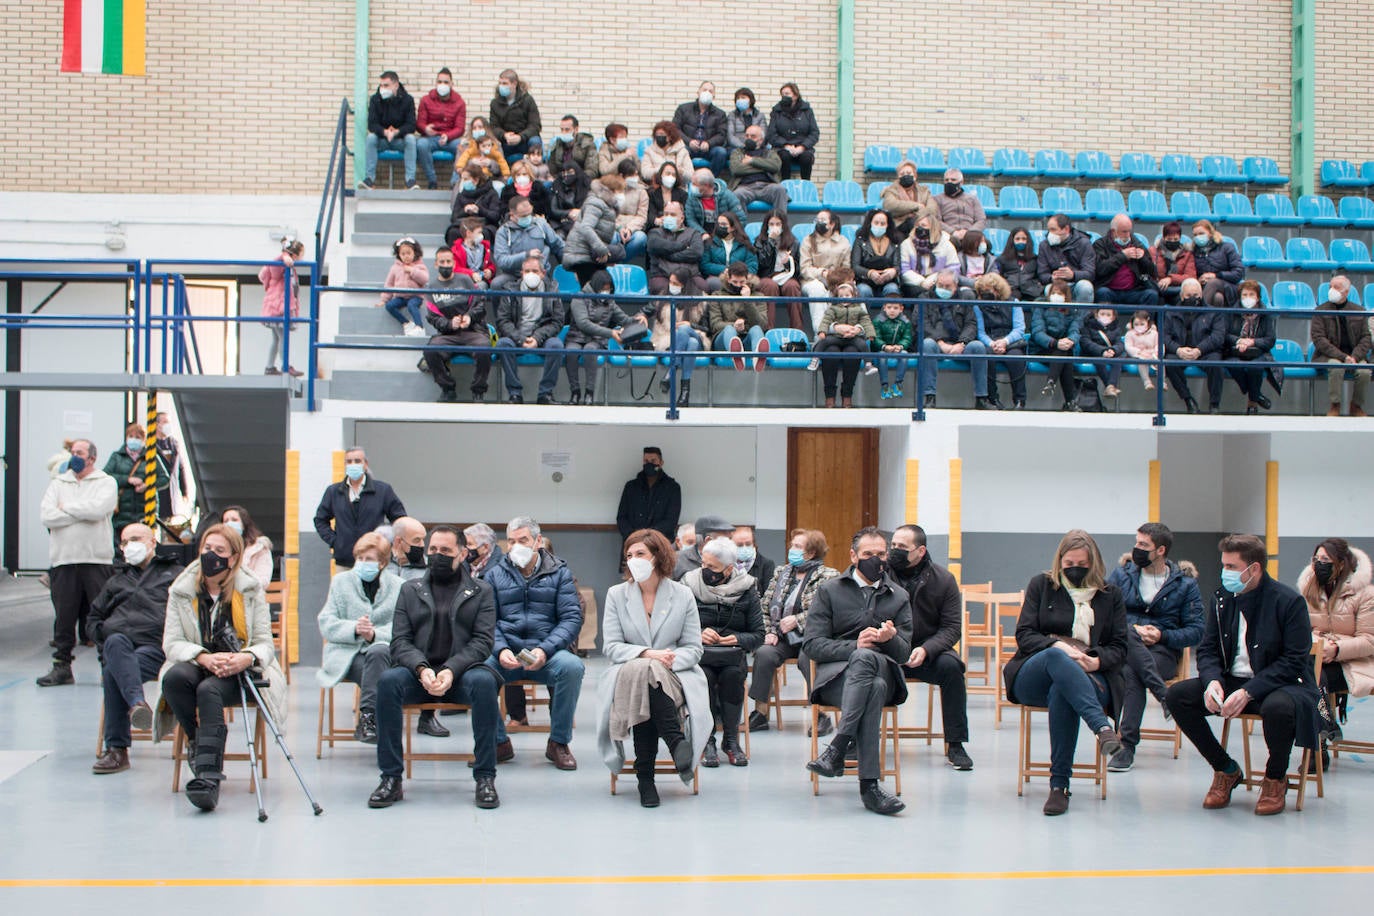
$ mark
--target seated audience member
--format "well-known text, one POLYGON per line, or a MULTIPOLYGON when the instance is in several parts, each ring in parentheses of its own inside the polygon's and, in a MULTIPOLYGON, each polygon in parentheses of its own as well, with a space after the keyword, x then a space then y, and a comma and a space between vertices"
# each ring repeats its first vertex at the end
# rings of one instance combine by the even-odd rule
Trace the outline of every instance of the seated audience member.
POLYGON ((685 183, 687 177, 693 174, 692 156, 688 151, 681 132, 671 121, 659 121, 651 130, 652 144, 646 147, 640 158, 640 176, 646 181, 651 181, 659 174, 663 164, 670 163, 675 167, 678 178, 685 183))
POLYGON ((1122 370, 1122 364, 1095 360, 1108 360, 1124 357, 1121 322, 1116 311, 1110 308, 1099 308, 1084 314, 1080 335, 1080 348, 1083 355, 1094 359, 1093 366, 1097 375, 1106 385, 1103 393, 1108 397, 1114 398, 1119 396, 1119 383, 1122 370))
POLYGON ((929 218, 931 226, 939 222, 939 209, 927 185, 918 182, 916 164, 909 160, 903 160, 898 166, 896 180, 883 189, 881 197, 883 210, 888 214, 894 241, 901 242, 910 237, 918 221, 923 217, 929 218))
POLYGON ((756 583, 752 576, 735 568, 737 549, 730 539, 716 538, 701 548, 701 568, 688 571, 680 581, 693 593, 700 623, 703 652, 700 664, 706 679, 715 724, 701 761, 704 767, 718 767, 719 763, 714 731, 717 724, 722 732, 721 749, 732 766, 745 766, 749 763, 737 738, 744 705, 748 655, 763 643, 764 627, 756 583))
POLYGON ((445 243, 453 247, 462 239, 463 226, 468 220, 479 220, 482 224, 485 239, 491 240, 503 218, 504 212, 501 204, 500 192, 491 178, 487 176, 479 165, 471 164, 462 169, 461 177, 454 188, 450 218, 451 224, 445 235, 445 243))
POLYGON ((483 174, 488 180, 504 182, 510 175, 510 167, 502 150, 500 139, 492 130, 487 119, 480 117, 472 118, 467 139, 455 162, 455 171, 464 170, 470 165, 475 165, 482 169, 483 174))
POLYGON ((623 124, 612 122, 605 127, 604 134, 605 141, 597 152, 597 174, 616 174, 618 166, 624 161, 630 161, 638 170, 638 160, 628 135, 628 128, 623 124))
POLYGON ((576 163, 554 170, 555 177, 549 190, 549 222, 557 233, 566 240, 568 234, 579 218, 581 209, 590 190, 591 181, 576 163))
POLYGON ((859 355, 870 351, 875 332, 867 306, 858 297, 858 289, 851 279, 841 279, 832 292, 834 300, 829 303, 818 325, 817 339, 813 349, 816 353, 854 353, 853 357, 813 358, 811 366, 818 365, 822 375, 826 409, 836 407, 836 380, 842 368, 843 374, 838 391, 843 407, 852 407, 852 395, 862 360, 859 355))
POLYGON ((493 587, 471 575, 464 563, 465 551, 456 529, 440 524, 431 531, 427 550, 428 566, 426 576, 402 584, 397 600, 392 628, 391 651, 394 667, 385 672, 379 680, 377 706, 379 784, 367 801, 370 808, 386 808, 403 799, 402 780, 404 761, 402 750, 403 705, 420 703, 456 703, 470 706, 474 745, 475 805, 486 810, 500 806, 496 786, 496 731, 499 725, 498 678, 485 663, 494 645, 497 610, 493 587))
POLYGON ((692 590, 670 577, 675 555, 669 542, 659 531, 645 529, 632 533, 625 541, 626 581, 607 590, 602 624, 603 652, 611 665, 600 679, 597 722, 598 750, 611 773, 618 774, 626 763, 625 742, 631 738, 641 806, 656 807, 660 804, 654 774, 659 740, 663 741, 682 781, 690 786, 698 762, 712 733, 712 714, 706 677, 699 664, 703 649, 701 627, 692 590), (685 707, 687 721, 678 713, 685 707), (649 626, 650 608, 655 626, 649 626))
MULTIPOLYGON (((769 119, 756 107, 756 97, 750 88, 742 87, 736 91, 734 98, 734 106, 727 114, 727 146, 731 153, 746 147, 746 130, 752 126, 757 126, 766 134, 769 119)), ((764 137, 761 137, 759 149, 764 147, 764 137)))
MULTIPOLYGON (((496 592, 497 614, 493 653, 486 663, 502 682, 531 681, 549 686, 551 729, 544 756, 560 770, 576 770, 577 763, 570 749, 574 716, 585 667, 573 651, 584 619, 574 581, 565 561, 536 546, 541 533, 538 524, 528 517, 516 517, 507 526, 508 549, 505 558, 485 575, 483 581, 496 592)), ((514 751, 503 722, 498 721, 495 734, 497 763, 514 758, 514 751)))
MULTIPOLYGON (((1141 361, 1136 368, 1146 391, 1153 390, 1155 386, 1150 374, 1151 368, 1147 363, 1155 361, 1158 357, 1159 336, 1153 316, 1150 312, 1139 310, 1133 315, 1128 329, 1123 340, 1124 351, 1130 358, 1141 361)), ((1167 381, 1165 387, 1167 391, 1167 381)))
MULTIPOLYGON (((851 267, 857 281, 858 294, 863 298, 871 300, 876 296, 897 298, 901 293, 898 275, 900 265, 899 248, 888 235, 889 221, 887 214, 881 210, 870 210, 865 215, 852 246, 851 267)), ((872 311, 878 311, 879 303, 873 302, 870 307, 872 311)))
POLYGON ((670 289, 670 274, 681 274, 681 285, 687 296, 706 292, 707 285, 700 268, 703 247, 700 234, 686 226, 681 205, 671 200, 666 206, 658 225, 648 231, 646 243, 649 288, 651 293, 659 295, 670 289))
POLYGON ((940 222, 950 233, 956 244, 962 240, 965 233, 971 230, 984 230, 987 226, 986 214, 976 194, 966 193, 963 188, 963 174, 958 168, 950 168, 945 171, 943 193, 934 197, 940 222))
MULTIPOLYGON (((419 162, 425 173, 429 190, 438 188, 433 156, 435 152, 445 152, 453 156, 455 163, 460 151, 466 120, 466 104, 460 93, 453 91, 451 71, 446 66, 438 71, 434 88, 421 98, 416 121, 419 136, 416 147, 419 162)), ((460 172, 455 166, 452 184, 457 183, 460 172)))
MULTIPOLYGON (((1351 285, 1348 276, 1336 275, 1331 278, 1326 302, 1319 305, 1317 310, 1323 313, 1311 317, 1309 335, 1315 349, 1313 361, 1349 366, 1365 363, 1371 351, 1371 334, 1366 314, 1349 297, 1351 285)), ((1369 369, 1333 368, 1328 371, 1329 416, 1340 416, 1343 382, 1348 378, 1352 383, 1349 416, 1354 417, 1367 417, 1364 406, 1371 374, 1369 369)))
MULTIPOLYGON (((466 217, 456 226, 457 232, 449 249, 445 249, 452 255, 453 281, 444 288, 462 288, 463 284, 457 277, 467 278, 472 288, 487 289, 496 272, 491 243, 486 236, 486 225, 481 217, 466 217)), ((438 285, 432 279, 431 289, 437 289, 438 285)))
POLYGON ((1156 283, 1160 300, 1167 303, 1176 302, 1179 296, 1183 280, 1198 278, 1194 260, 1191 241, 1182 239, 1182 227, 1178 222, 1173 221, 1165 224, 1151 251, 1151 256, 1155 264, 1156 283))
POLYGON ((757 590, 761 599, 772 579, 776 566, 775 562, 759 552, 756 544, 754 527, 749 525, 740 525, 735 527, 731 537, 736 549, 736 559, 735 564, 737 572, 746 572, 754 578, 757 590))
MULTIPOLYGON (((977 326, 974 304, 962 301, 945 301, 938 304, 925 305, 922 352, 927 358, 920 362, 920 381, 926 408, 935 408, 939 362, 944 359, 953 359, 962 355, 981 355, 987 353, 987 349, 977 337, 977 326)), ((975 398, 975 408, 981 410, 989 409, 987 370, 981 360, 968 361, 975 398)), ((952 285, 956 282, 954 272, 947 270, 941 272, 936 289, 937 293, 952 292, 952 285)))
POLYGON ((651 183, 647 191, 648 199, 648 211, 646 218, 648 228, 661 227, 663 214, 667 204, 671 202, 677 203, 685 214, 689 200, 689 196, 684 183, 680 181, 678 167, 672 162, 664 162, 652 179, 648 179, 651 183))
POLYGON ((1029 581, 1015 633, 1017 652, 1003 671, 1009 702, 1049 708, 1051 765, 1050 791, 1042 812, 1048 816, 1062 815, 1068 810, 1070 779, 1081 718, 1097 739, 1098 751, 1110 759, 1122 749, 1121 740, 1109 721, 1119 717, 1124 691, 1122 669, 1127 653, 1126 616, 1121 590, 1106 583, 1104 566, 1097 544, 1086 532, 1075 528, 1061 539, 1049 571, 1038 573, 1029 581))
POLYGON ((756 200, 765 201, 773 211, 787 212, 788 194, 779 183, 780 161, 777 152, 765 145, 763 127, 754 124, 746 129, 742 148, 734 150, 730 156, 731 187, 740 203, 746 210, 756 200))
POLYGON ((491 527, 483 523, 476 523, 463 529, 463 542, 467 551, 465 562, 473 576, 480 579, 485 577, 486 573, 499 564, 504 554, 491 527))
POLYGON ((815 156, 815 147, 819 140, 819 128, 810 104, 802 99, 796 82, 787 82, 780 89, 780 99, 772 109, 768 126, 767 143, 778 151, 781 161, 780 180, 790 180, 794 166, 803 180, 811 180, 815 156))
MULTIPOLYGON (((1160 342, 1166 358, 1188 360, 1208 360, 1221 359, 1225 343, 1226 317, 1223 313, 1198 311, 1203 305, 1202 288, 1197 280, 1185 280, 1182 286, 1178 308, 1161 311, 1160 342)), ((1172 365, 1166 368, 1166 377, 1184 403, 1189 414, 1197 413, 1199 408, 1191 393, 1185 374, 1186 366, 1172 365)), ((1202 371, 1206 374, 1210 413, 1219 413, 1221 391, 1221 369, 1217 367, 1202 367, 1202 371)))
MULTIPOLYGON (((758 281, 743 263, 733 262, 721 278, 721 295, 713 298, 709 305, 708 319, 712 338, 712 349, 719 351, 768 351, 767 342, 763 340, 767 321, 763 302, 755 296, 753 287, 758 281)), ((743 359, 737 359, 735 368, 744 368, 743 359)))
MULTIPOLYGON (((471 279, 455 272, 454 253, 449 249, 440 249, 436 256, 436 276, 429 288, 431 307, 426 317, 434 332, 424 353, 424 361, 433 380, 440 388, 439 403, 456 403, 456 385, 449 362, 463 352, 450 347, 480 347, 485 349, 472 354, 474 367, 470 390, 474 404, 482 401, 488 388, 488 378, 491 364, 490 337, 486 321, 486 298, 466 294, 475 287, 471 279)), ((469 234, 475 237, 481 230, 473 223, 469 234)))
POLYGON ((542 275, 550 273, 555 264, 562 263, 564 244, 544 218, 535 217, 530 199, 517 196, 511 201, 508 217, 496 232, 493 255, 498 272, 490 285, 493 290, 513 289, 522 281, 521 270, 526 260, 533 258, 539 261, 542 275))
POLYGON ((1037 256, 1037 269, 1039 278, 1044 287, 1044 295, 1049 296, 1051 282, 1061 280, 1072 287, 1072 300, 1079 303, 1093 303, 1095 292, 1094 281, 1096 276, 1095 255, 1090 237, 1084 232, 1073 227, 1067 216, 1057 213, 1047 219, 1047 233, 1039 248, 1037 256))
POLYGON ((1238 250, 1234 244, 1226 239, 1210 221, 1204 219, 1196 222, 1192 228, 1194 261, 1199 281, 1202 285, 1202 300, 1205 305, 1219 308, 1235 305, 1238 295, 1238 285, 1245 275, 1245 269, 1238 250))
MULTIPOLYGON (((762 606, 766 612, 763 644, 755 651, 753 673, 749 694, 754 703, 754 710, 749 717, 749 731, 767 731, 774 672, 788 660, 799 658, 804 635, 806 618, 820 585, 839 575, 838 571, 824 564, 827 547, 823 531, 797 528, 792 531, 786 564, 777 568, 762 597, 762 606)), ((832 733, 833 725, 828 715, 822 713, 819 724, 819 737, 832 733)), ((809 665, 799 665, 804 680, 809 685, 809 665)))
POLYGON ((673 571, 674 578, 679 581, 687 572, 701 567, 701 549, 712 540, 731 537, 735 526, 716 514, 697 517, 694 526, 697 536, 695 543, 677 554, 673 571))
MULTIPOLYGON (((610 340, 621 341, 621 330, 633 321, 614 299, 574 297, 570 304, 569 330, 564 342, 566 371, 570 389, 570 405, 594 404, 599 372, 599 357, 595 355, 581 355, 580 351, 604 349, 610 340)), ((598 269, 582 287, 582 293, 610 295, 615 293, 614 282, 607 271, 598 269)))
POLYGON ((374 188, 379 152, 384 151, 398 151, 403 153, 405 184, 407 189, 417 189, 415 174, 417 150, 416 143, 416 116, 415 103, 394 71, 388 70, 380 74, 378 89, 369 100, 367 118, 368 131, 365 143, 365 177, 361 185, 368 189, 374 188))
MULTIPOLYGON (((625 260, 640 261, 644 256, 647 238, 646 231, 648 212, 648 192, 642 187, 635 162, 623 159, 618 166, 602 175, 617 175, 624 183, 623 197, 617 198, 616 229, 618 240, 625 250, 625 260)), ((593 183, 593 189, 599 184, 599 180, 593 183)))
MULTIPOLYGON (((742 227, 747 218, 744 209, 735 193, 729 189, 723 180, 715 178, 710 169, 702 168, 692 173, 692 185, 696 193, 689 195, 686 213, 688 226, 703 234, 703 243, 708 240, 704 237, 711 232, 721 216, 727 214, 733 216, 742 227)), ((745 237, 741 230, 740 236, 745 237)))
POLYGON ((225 508, 220 514, 221 522, 236 532, 244 542, 245 548, 241 567, 256 577, 265 591, 271 582, 273 569, 272 540, 261 532, 246 509, 238 505, 232 505, 225 508))
POLYGON ((737 264, 743 266, 750 275, 757 274, 757 257, 746 232, 734 213, 727 210, 711 218, 712 232, 708 239, 704 239, 700 263, 702 274, 706 277, 707 287, 710 292, 720 291, 726 269, 737 264))
MULTIPOLYGON (((1013 410, 1025 409, 1026 402, 1026 363, 1017 357, 1025 357, 1028 337, 1024 308, 1011 303, 1012 289, 1002 275, 994 273, 982 276, 975 284, 977 303, 974 310, 978 340, 992 357, 986 361, 988 405, 996 409, 1002 409, 996 382, 997 367, 1001 365, 1006 371, 1011 385, 1013 410)), ((972 371, 978 372, 976 365, 972 371)))
POLYGON ((568 235, 563 257, 563 267, 576 275, 580 284, 586 284, 594 273, 604 269, 607 265, 625 260, 625 250, 619 239, 616 227, 618 208, 625 198, 623 180, 617 175, 608 175, 599 179, 584 201, 578 220, 568 235))
POLYGON ((868 810, 884 815, 897 815, 906 805, 879 784, 883 756, 881 734, 883 706, 903 704, 908 694, 902 667, 911 658, 912 618, 908 594, 888 576, 886 539, 877 528, 861 528, 851 543, 851 567, 819 588, 809 615, 802 649, 805 663, 816 662, 815 682, 810 685, 810 701, 841 709, 835 736, 819 757, 807 764, 807 770, 824 777, 837 777, 844 773, 846 755, 851 747, 856 749, 861 801, 868 810))
MULTIPOLYGON (((1330 712, 1337 721, 1345 722, 1349 698, 1368 697, 1374 690, 1374 588, 1371 584, 1371 563, 1365 552, 1351 546, 1343 538, 1327 538, 1315 549, 1311 563, 1303 568, 1298 578, 1297 588, 1307 604, 1314 642, 1322 652, 1321 685, 1331 706, 1330 712)), ((1325 769, 1329 763, 1324 734, 1321 765, 1325 769)))
POLYGON ((679 551, 695 545, 696 541, 695 525, 691 522, 685 522, 677 526, 673 543, 675 550, 679 551))
POLYGON ((392 250, 394 260, 384 281, 385 288, 398 292, 382 292, 377 305, 384 308, 400 325, 405 336, 424 336, 423 297, 417 293, 412 295, 410 291, 423 290, 429 281, 428 270, 423 261, 423 249, 414 238, 408 236, 395 241, 392 250))
POLYGON ((888 556, 889 575, 909 596, 912 625, 911 655, 904 663, 903 674, 905 678, 939 686, 947 764, 958 771, 970 771, 974 765, 963 745, 969 740, 964 665, 955 646, 961 638, 963 605, 958 583, 949 571, 932 560, 928 551, 926 533, 920 526, 907 524, 894 530, 888 556))
MULTIPOLYGON (((1048 295, 1049 304, 1031 309, 1030 355, 1073 356, 1080 340, 1082 312, 1064 307, 1069 290, 1068 281, 1057 279, 1052 281, 1048 295)), ((1064 411, 1077 411, 1077 384, 1072 360, 1066 359, 1046 362, 1050 384, 1057 384, 1062 391, 1064 411)))
POLYGON ((526 152, 520 161, 524 161, 531 171, 534 181, 547 185, 552 179, 552 175, 548 165, 544 158, 544 149, 542 141, 538 136, 529 140, 526 152))
POLYGON ((511 166, 512 181, 501 191, 500 200, 504 209, 509 210, 513 201, 523 198, 530 202, 533 215, 537 218, 547 218, 549 211, 549 193, 543 183, 535 180, 530 163, 522 160, 515 163, 511 166))
MULTIPOLYGON (((798 299, 802 294, 799 278, 800 250, 786 214, 776 210, 769 213, 764 222, 764 226, 753 246, 757 257, 761 292, 766 295, 779 295, 798 299)), ((791 328, 805 329, 801 303, 794 301, 786 304, 791 328)), ((776 314, 778 303, 770 302, 768 308, 768 327, 777 327, 776 314)))
MULTIPOLYGON (((163 698, 193 749, 190 763, 194 778, 185 785, 185 796, 197 809, 213 811, 218 801, 227 733, 223 709, 241 702, 241 673, 252 667, 266 677, 267 688, 259 690, 275 723, 284 727, 287 710, 285 677, 275 656, 268 608, 259 581, 241 567, 243 541, 228 527, 218 523, 208 528, 200 539, 200 556, 177 577, 169 589, 162 646, 166 659, 160 674, 163 698), (231 643, 226 634, 232 634, 237 642, 231 643)), ((154 725, 155 739, 169 733, 170 726, 161 715, 154 725)))
POLYGON ((1036 255, 1030 233, 1023 227, 1015 227, 1010 232, 1003 250, 993 265, 993 271, 1004 278, 1010 288, 1010 299, 1027 302, 1039 300, 1044 294, 1044 286, 1039 279, 1036 255))
POLYGON ((1273 359, 1271 352, 1277 340, 1275 319, 1262 302, 1259 283, 1245 279, 1239 286, 1241 310, 1228 318, 1224 359, 1249 366, 1228 367, 1227 371, 1247 397, 1246 415, 1257 414, 1259 408, 1270 409, 1272 403, 1263 393, 1263 385, 1268 371, 1272 371, 1273 359))
POLYGON ((1147 523, 1138 528, 1133 549, 1110 574, 1107 582, 1121 591, 1127 614, 1127 658, 1123 669, 1124 695, 1119 727, 1123 748, 1107 763, 1111 772, 1126 772, 1133 767, 1147 691, 1159 701, 1167 714, 1165 681, 1177 675, 1182 651, 1201 640, 1203 606, 1196 580, 1198 571, 1190 562, 1175 563, 1168 555, 1172 549, 1173 533, 1161 523, 1147 523))
POLYGON ((403 580, 386 569, 391 549, 382 536, 370 531, 354 542, 354 568, 338 572, 331 581, 328 597, 318 616, 319 629, 325 641, 317 681, 322 688, 331 688, 343 681, 360 685, 359 715, 354 734, 355 740, 369 744, 377 743, 376 701, 378 682, 391 665, 390 643, 395 606, 403 580))
MULTIPOLYGON (((698 359, 692 354, 711 348, 707 304, 700 301, 682 301, 677 303, 675 315, 669 301, 662 301, 657 307, 651 329, 651 341, 653 349, 665 353, 671 346, 679 355, 673 358, 671 369, 678 378, 677 406, 690 406, 691 381, 698 359)), ((687 269, 679 267, 673 270, 665 279, 668 296, 694 295, 701 291, 692 286, 696 280, 687 269)), ((660 391, 666 395, 670 390, 670 380, 666 372, 660 383, 660 391)), ((684 230, 683 234, 696 238, 695 234, 684 230)))
POLYGON ((714 84, 708 80, 700 84, 697 99, 678 105, 672 120, 686 143, 686 148, 692 159, 706 160, 712 172, 718 175, 726 171, 729 152, 727 132, 727 119, 725 113, 714 105, 714 84))
POLYGON ((169 588, 182 571, 178 557, 170 551, 159 553, 152 529, 139 522, 122 528, 120 544, 123 563, 106 583, 93 601, 88 615, 86 636, 96 644, 101 663, 104 695, 103 750, 92 766, 92 773, 102 776, 130 769, 129 752, 132 741, 131 729, 149 730, 153 724, 152 708, 145 697, 143 683, 156 680, 165 659, 162 647, 169 588))
MULTIPOLYGON (((913 343, 913 329, 900 300, 887 300, 878 315, 872 317, 875 334, 871 345, 876 353, 891 354, 906 354, 911 352, 913 343)), ((906 358, 881 357, 873 361, 877 367, 881 389, 881 400, 903 397, 902 387, 909 364, 906 358)))
POLYGON ((1112 219, 1109 232, 1094 242, 1096 301, 1128 305, 1153 306, 1159 302, 1159 287, 1156 264, 1148 249, 1134 236, 1132 222, 1126 214, 1119 214, 1112 219))
POLYGON ((528 85, 521 80, 515 70, 507 69, 500 73, 495 93, 489 107, 489 122, 494 135, 501 141, 503 154, 512 161, 525 153, 530 140, 541 135, 542 126, 538 106, 528 90, 528 85))
POLYGON ((422 523, 410 516, 403 516, 392 522, 391 565, 387 567, 388 571, 404 581, 422 577, 427 565, 425 549, 426 532, 422 523))
POLYGON ((547 163, 551 172, 556 172, 570 165, 578 165, 589 177, 594 178, 601 174, 595 141, 591 133, 579 131, 579 120, 573 114, 567 114, 560 120, 559 133, 552 141, 547 156, 547 163))
MULTIPOLYGON (((562 360, 562 341, 558 336, 566 322, 566 313, 562 299, 554 295, 535 295, 539 293, 556 293, 556 286, 545 274, 540 258, 532 254, 523 261, 519 292, 499 298, 496 317, 497 346, 504 348, 546 349, 554 351, 543 355, 543 367, 537 393, 537 404, 553 405, 552 395, 562 360)), ((500 356, 509 403, 524 404, 523 386, 518 373, 516 353, 505 352, 500 356)))
POLYGON ((1254 814, 1275 815, 1285 810, 1290 757, 1294 744, 1316 751, 1318 747, 1318 696, 1311 657, 1313 636, 1307 607, 1301 594, 1267 575, 1265 542, 1254 535, 1230 534, 1220 542, 1222 588, 1213 596, 1211 611, 1204 616, 1204 632, 1197 649, 1197 677, 1176 683, 1168 690, 1167 703, 1179 728, 1213 769, 1212 784, 1202 802, 1206 810, 1229 807, 1233 790, 1246 775, 1216 738, 1205 717, 1215 715, 1230 719, 1242 713, 1260 715, 1268 756, 1254 814))
POLYGON ((971 290, 975 282, 979 277, 992 272, 995 259, 991 254, 988 242, 980 230, 968 230, 958 245, 958 261, 959 283, 961 291, 968 291, 967 297, 972 298, 971 290))
POLYGON ((903 295, 909 298, 930 298, 935 295, 934 290, 939 274, 948 269, 959 270, 959 256, 948 234, 941 228, 937 217, 920 212, 915 218, 911 232, 901 244, 899 251, 900 282, 903 295))
MULTIPOLYGON (((805 296, 815 299, 829 296, 832 283, 832 273, 841 267, 852 280, 851 255, 851 244, 840 230, 839 225, 831 211, 823 209, 816 214, 813 232, 800 244, 802 292, 805 296)), ((810 304, 813 340, 820 327, 820 321, 829 303, 810 304)))

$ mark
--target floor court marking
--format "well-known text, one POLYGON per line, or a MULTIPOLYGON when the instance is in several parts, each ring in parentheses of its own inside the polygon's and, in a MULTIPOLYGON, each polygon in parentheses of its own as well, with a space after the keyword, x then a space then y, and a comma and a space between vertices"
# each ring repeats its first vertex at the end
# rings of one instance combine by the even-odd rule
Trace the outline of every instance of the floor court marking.
POLYGON ((0 879, 0 889, 71 888, 273 888, 440 887, 490 887, 538 885, 565 886, 690 884, 753 884, 810 882, 817 883, 990 881, 1183 878, 1205 877, 1374 875, 1374 866, 1296 866, 1282 867, 994 871, 977 872, 912 872, 777 874, 555 876, 315 878, 239 878, 99 879, 67 878, 35 879, 0 879))

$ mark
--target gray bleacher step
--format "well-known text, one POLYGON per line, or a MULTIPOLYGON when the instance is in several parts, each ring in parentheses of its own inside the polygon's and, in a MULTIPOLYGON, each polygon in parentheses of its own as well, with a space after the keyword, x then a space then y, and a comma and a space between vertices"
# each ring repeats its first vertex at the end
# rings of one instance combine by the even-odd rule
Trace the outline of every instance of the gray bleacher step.
MULTIPOLYGON (((339 322, 338 332, 341 342, 343 335, 371 335, 400 337, 400 327, 391 316, 382 308, 365 304, 343 306, 338 310, 339 322)), ((371 297, 374 302, 376 297, 371 297)))
POLYGON ((403 235, 416 233, 441 236, 449 224, 450 210, 446 202, 442 207, 436 206, 432 211, 418 212, 391 211, 361 212, 355 214, 352 229, 354 235, 380 233, 389 236, 392 240, 403 235))
POLYGON ((357 285, 368 285, 383 286, 388 273, 395 260, 388 252, 385 256, 351 256, 346 259, 346 280, 348 284, 357 285))
POLYGON ((413 238, 422 246, 426 259, 430 258, 434 250, 443 243, 443 233, 427 233, 411 231, 407 233, 355 232, 350 239, 355 251, 364 247, 375 247, 389 250, 396 240, 404 235, 408 235, 413 238))
MULTIPOLYGON (((422 173, 419 178, 423 185, 418 189, 408 190, 403 187, 392 189, 383 186, 385 179, 379 177, 379 185, 376 189, 357 188, 355 192, 356 199, 361 202, 412 201, 450 201, 450 190, 446 188, 431 191, 423 186, 424 179, 422 173)), ((400 168, 398 167, 398 184, 400 181, 400 168)), ((382 171, 379 165, 379 176, 382 171)))

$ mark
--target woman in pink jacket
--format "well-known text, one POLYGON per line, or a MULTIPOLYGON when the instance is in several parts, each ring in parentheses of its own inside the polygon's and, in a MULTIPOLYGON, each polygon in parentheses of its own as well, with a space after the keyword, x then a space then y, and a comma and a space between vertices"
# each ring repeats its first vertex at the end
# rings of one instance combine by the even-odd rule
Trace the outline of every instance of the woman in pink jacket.
MULTIPOLYGON (((261 313, 263 317, 278 320, 265 322, 272 337, 266 362, 265 375, 279 375, 282 371, 277 364, 281 356, 284 329, 280 320, 284 311, 284 300, 286 292, 286 276, 290 275, 290 315, 293 319, 299 316, 299 277, 293 269, 294 264, 304 253, 304 245, 293 236, 287 235, 281 241, 281 252, 276 260, 281 262, 282 266, 263 266, 257 277, 264 287, 264 299, 261 313)), ((290 365, 287 371, 293 376, 299 377, 304 374, 290 365)))

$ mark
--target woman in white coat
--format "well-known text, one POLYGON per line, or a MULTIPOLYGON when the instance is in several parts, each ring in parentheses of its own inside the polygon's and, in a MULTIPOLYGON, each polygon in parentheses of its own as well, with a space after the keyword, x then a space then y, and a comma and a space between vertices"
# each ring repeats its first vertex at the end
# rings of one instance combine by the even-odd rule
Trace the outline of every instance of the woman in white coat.
MULTIPOLYGON (((255 576, 242 569, 243 541, 231 527, 216 523, 201 537, 200 556, 171 584, 163 642, 166 661, 161 672, 162 698, 192 743, 191 766, 195 777, 185 786, 188 799, 201 810, 213 810, 217 803, 227 734, 224 706, 241 702, 240 673, 252 667, 266 677, 267 685, 261 692, 270 713, 278 725, 285 722, 286 679, 275 657, 268 610, 262 588, 255 576), (232 630, 240 649, 235 651, 221 635, 232 630)), ((155 736, 160 737, 167 725, 160 715, 155 736)))
POLYGON ((598 748, 611 773, 619 773, 627 758, 624 742, 632 733, 635 767, 642 806, 655 808, 660 802, 654 783, 654 765, 659 739, 665 741, 682 781, 689 783, 713 728, 707 684, 699 663, 702 653, 701 632, 696 603, 689 589, 671 579, 676 557, 672 546, 661 533, 646 528, 632 533, 624 542, 628 580, 608 589, 603 624, 603 652, 612 664, 601 683, 598 716, 598 748))

